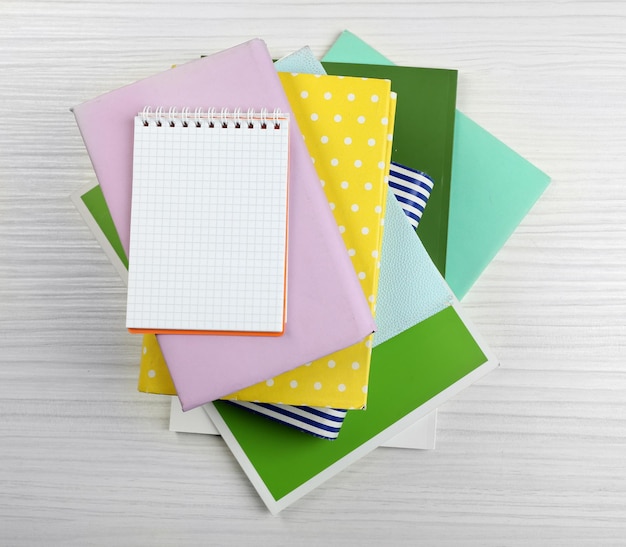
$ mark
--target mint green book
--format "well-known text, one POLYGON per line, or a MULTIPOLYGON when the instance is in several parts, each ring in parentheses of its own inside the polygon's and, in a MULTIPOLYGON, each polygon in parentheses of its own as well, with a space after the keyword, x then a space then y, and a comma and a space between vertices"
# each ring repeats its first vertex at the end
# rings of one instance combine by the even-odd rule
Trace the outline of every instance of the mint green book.
MULTIPOLYGON (((549 176, 522 157, 479 125, 457 110, 455 118, 447 233, 445 279, 459 300, 465 295, 532 207, 550 182, 549 176)), ((349 31, 344 31, 324 57, 322 61, 392 65, 391 61, 349 31)), ((408 164, 413 168, 427 170, 419 165, 408 164)), ((424 216, 428 214, 432 205, 431 200, 424 216)), ((433 247, 426 246, 430 253, 433 247)))

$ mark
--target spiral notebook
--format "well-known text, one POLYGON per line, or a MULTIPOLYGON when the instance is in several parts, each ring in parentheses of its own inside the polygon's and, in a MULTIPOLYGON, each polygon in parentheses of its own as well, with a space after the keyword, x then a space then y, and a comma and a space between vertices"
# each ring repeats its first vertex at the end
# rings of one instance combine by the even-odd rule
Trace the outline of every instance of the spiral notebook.
POLYGON ((127 322, 130 332, 225 333, 255 335, 280 335, 284 332, 286 265, 289 115, 279 112, 210 110, 168 109, 147 107, 135 117, 127 322))

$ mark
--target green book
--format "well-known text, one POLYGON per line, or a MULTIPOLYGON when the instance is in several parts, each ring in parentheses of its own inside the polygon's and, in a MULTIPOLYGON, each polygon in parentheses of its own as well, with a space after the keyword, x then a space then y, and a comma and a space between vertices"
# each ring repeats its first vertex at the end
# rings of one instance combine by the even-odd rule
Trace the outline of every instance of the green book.
POLYGON ((496 361, 476 339, 454 305, 449 307, 373 349, 367 407, 365 411, 349 411, 338 438, 333 441, 321 440, 220 400, 204 406, 206 411, 271 512, 277 513, 331 477, 413 424, 497 365, 496 361))
POLYGON ((392 161, 427 173, 434 180, 434 186, 417 231, 427 251, 441 274, 445 273, 449 205, 457 79, 457 74, 455 70, 328 62, 322 61, 327 74, 387 79, 391 80, 391 89, 398 94, 392 153, 392 161))
POLYGON ((128 260, 122 245, 101 188, 96 182, 83 186, 72 193, 71 198, 80 213, 122 279, 127 283, 128 277, 128 260))

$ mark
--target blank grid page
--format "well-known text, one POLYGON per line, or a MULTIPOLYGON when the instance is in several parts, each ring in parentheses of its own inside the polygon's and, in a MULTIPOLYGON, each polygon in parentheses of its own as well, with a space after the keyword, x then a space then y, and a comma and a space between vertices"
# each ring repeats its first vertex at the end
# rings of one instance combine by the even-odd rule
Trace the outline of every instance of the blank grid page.
POLYGON ((151 331, 174 330, 223 331, 281 333, 284 327, 288 165, 288 119, 282 119, 278 130, 270 122, 264 130, 258 122, 251 128, 244 122, 237 128, 231 121, 226 128, 217 122, 212 128, 205 119, 198 128, 192 120, 186 127, 179 118, 173 127, 165 119, 160 127, 153 119, 145 126, 142 117, 135 118, 135 132, 127 318, 127 328, 151 331))

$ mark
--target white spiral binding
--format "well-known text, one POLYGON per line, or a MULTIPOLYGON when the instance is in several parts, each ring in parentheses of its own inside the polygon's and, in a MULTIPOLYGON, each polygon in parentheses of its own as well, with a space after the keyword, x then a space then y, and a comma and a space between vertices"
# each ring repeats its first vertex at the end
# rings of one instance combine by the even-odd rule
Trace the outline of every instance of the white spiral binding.
POLYGON ((240 108, 236 108, 233 113, 233 120, 235 128, 240 128, 241 126, 241 110, 240 108))
POLYGON ((208 126, 212 128, 216 127, 215 126, 215 122, 218 121, 218 125, 220 125, 219 120, 217 120, 216 115, 216 109, 214 108, 210 108, 207 113, 208 126))
POLYGON ((171 127, 175 127, 175 122, 177 121, 176 114, 176 107, 170 107, 167 117, 168 125, 171 127))
POLYGON ((194 124, 197 128, 201 127, 201 119, 202 109, 200 108, 196 108, 194 112, 194 124))
POLYGON ((140 118, 144 126, 148 126, 149 124, 148 118, 150 113, 151 113, 151 107, 147 106, 145 106, 141 114, 140 113, 140 118))
POLYGON ((181 112, 181 122, 183 127, 188 127, 189 121, 189 116, 190 110, 188 107, 184 107, 181 112))
POLYGON ((228 109, 222 108, 220 112, 220 121, 221 125, 223 128, 227 128, 231 120, 229 119, 228 118, 228 109))
POLYGON ((273 118, 272 118, 274 129, 280 129, 280 109, 276 108, 275 108, 273 112, 273 118))
POLYGON ((239 128, 251 128, 259 127, 263 129, 271 128, 280 129, 283 122, 289 120, 289 114, 281 112, 277 107, 270 114, 265 107, 259 111, 249 108, 243 113, 241 108, 236 108, 232 111, 224 107, 218 112, 214 106, 205 110, 200 107, 194 109, 192 114, 190 107, 184 107, 179 113, 176 107, 171 107, 165 112, 163 107, 158 107, 153 111, 151 106, 147 106, 137 115, 144 126, 154 125, 158 127, 180 127, 239 128))
POLYGON ((163 107, 157 107, 156 111, 155 112, 155 117, 156 125, 161 128, 163 121, 163 107))

